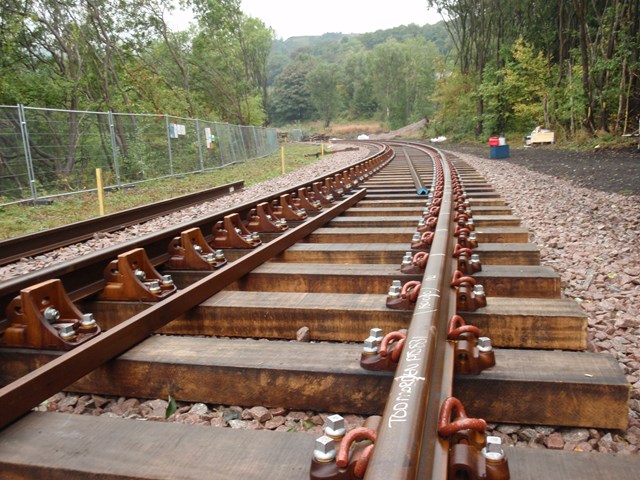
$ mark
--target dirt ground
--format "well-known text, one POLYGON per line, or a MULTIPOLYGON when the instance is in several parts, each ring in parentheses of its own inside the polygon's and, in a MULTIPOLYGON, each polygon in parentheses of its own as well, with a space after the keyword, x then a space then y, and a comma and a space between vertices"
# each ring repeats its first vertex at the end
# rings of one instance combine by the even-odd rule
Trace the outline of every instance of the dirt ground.
MULTIPOLYGON (((626 195, 640 195, 640 152, 635 146, 613 150, 597 150, 582 152, 563 150, 554 146, 545 146, 527 147, 510 145, 510 157, 506 159, 494 160, 498 162, 508 162, 523 166, 534 171, 550 175, 567 180, 579 186, 614 193, 626 195)), ((490 151, 488 146, 456 144, 444 144, 436 146, 445 150, 472 154, 485 158, 489 158, 490 151)))

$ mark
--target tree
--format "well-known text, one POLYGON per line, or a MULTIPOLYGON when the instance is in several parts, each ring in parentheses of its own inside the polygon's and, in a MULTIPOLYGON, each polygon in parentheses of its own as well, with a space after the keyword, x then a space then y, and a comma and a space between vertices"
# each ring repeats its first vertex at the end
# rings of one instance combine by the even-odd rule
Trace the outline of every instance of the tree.
POLYGON ((302 121, 311 119, 314 111, 310 98, 310 94, 306 80, 308 73, 315 68, 316 62, 313 58, 308 55, 299 55, 293 62, 289 64, 278 78, 274 84, 269 111, 271 117, 275 122, 282 123, 297 121, 302 121))
POLYGON ((338 82, 335 67, 327 64, 318 64, 307 76, 306 81, 311 103, 324 122, 325 128, 329 127, 331 122, 336 114, 339 104, 340 99, 337 87, 338 82))

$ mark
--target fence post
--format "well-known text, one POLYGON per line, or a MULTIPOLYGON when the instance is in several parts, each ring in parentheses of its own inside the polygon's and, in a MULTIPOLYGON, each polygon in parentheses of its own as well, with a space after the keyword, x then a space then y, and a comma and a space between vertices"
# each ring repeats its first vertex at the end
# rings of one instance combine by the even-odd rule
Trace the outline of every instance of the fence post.
POLYGON ((259 148, 258 143, 258 139, 256 129, 257 131, 257 127, 253 126, 252 127, 252 131, 254 142, 254 147, 255 157, 259 157, 262 153, 259 148))
MULTIPOLYGON (((195 120, 195 126, 197 133, 198 150, 200 166, 200 171, 203 172, 204 170, 204 164, 203 155, 202 144, 200 126, 199 120, 197 117, 195 120)), ((204 140, 208 142, 208 139, 204 140)))
POLYGON ((225 164, 225 160, 224 162, 225 155, 223 151, 222 145, 223 145, 222 137, 220 133, 219 123, 218 125, 217 121, 214 125, 215 134, 218 141, 218 153, 220 161, 220 167, 224 166, 225 164))
POLYGON ((19 120, 24 149, 30 188, 31 193, 34 204, 37 200, 37 191, 35 183, 36 182, 35 173, 33 166, 33 162, 31 154, 28 131, 26 120, 26 116, 24 110, 24 106, 21 104, 17 104, 18 110, 19 120))
POLYGON ((116 186, 121 187, 121 180, 119 168, 118 156, 117 143, 116 139, 113 113, 110 111, 107 112, 108 117, 108 121, 110 133, 111 143, 113 162, 114 171, 116 178, 116 186))
POLYGON ((171 145, 171 138, 170 125, 169 118, 168 114, 165 114, 166 124, 167 143, 168 147, 169 164, 170 168, 170 174, 172 177, 174 173, 173 166, 172 152, 171 145))

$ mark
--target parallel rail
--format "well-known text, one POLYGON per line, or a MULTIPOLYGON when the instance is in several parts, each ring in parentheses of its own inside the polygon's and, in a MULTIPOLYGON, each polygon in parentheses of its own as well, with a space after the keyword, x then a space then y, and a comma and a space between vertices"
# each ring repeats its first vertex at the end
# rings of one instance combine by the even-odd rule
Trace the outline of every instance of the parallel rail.
MULTIPOLYGON (((178 400, 224 403, 227 388, 231 403, 256 400, 259 396, 289 403, 297 409, 361 408, 361 413, 382 414, 375 447, 366 471, 366 479, 447 478, 449 441, 436 435, 441 404, 451 395, 465 396, 468 412, 489 410, 492 421, 620 428, 626 415, 625 379, 606 359, 580 352, 552 352, 539 358, 549 370, 567 370, 567 377, 546 379, 543 371, 523 380, 511 378, 508 350, 497 359, 495 380, 490 373, 475 380, 454 374, 454 344, 447 341, 446 323, 458 307, 451 279, 457 266, 451 254, 456 245, 451 170, 467 171, 463 166, 450 164, 439 151, 422 146, 394 144, 395 152, 387 147, 361 163, 388 166, 333 205, 208 275, 186 275, 188 285, 156 304, 96 301, 93 295, 102 289, 104 264, 123 252, 143 246, 156 267, 167 261, 166 241, 196 225, 206 232, 230 210, 196 223, 190 223, 57 267, 0 285, 3 308, 21 288, 51 278, 61 278, 74 301, 101 309, 106 332, 67 353, 0 350, 0 379, 19 376, 0 390, 0 463, 11 478, 27 478, 47 471, 54 478, 94 475, 115 479, 130 476, 145 478, 308 478, 314 440, 307 435, 225 431, 173 425, 83 418, 61 421, 57 415, 26 413, 59 390, 124 395, 131 390, 166 395, 167 383, 178 400), (384 298, 384 291, 371 292, 378 275, 395 275, 393 267, 375 270, 369 258, 393 257, 384 263, 397 266, 410 243, 414 219, 404 220, 404 210, 418 209, 419 189, 434 190, 431 172, 440 168, 444 174, 442 204, 414 312, 397 313, 374 306, 384 298), (360 346, 332 344, 297 345, 201 338, 196 341, 152 333, 286 339, 287 319, 306 316, 315 340, 358 341, 375 320, 407 325, 407 339, 395 372, 364 372, 355 363, 360 346), (216 363, 215 352, 237 347, 228 366, 216 363), (268 307, 250 291, 270 292, 272 306, 268 307), (224 298, 240 298, 239 314, 225 305, 224 298), (147 451, 144 469, 135 453, 142 444, 147 451), (301 313, 317 292, 319 305, 301 313), (208 392, 216 398, 192 398, 199 390, 208 392), (55 434, 75 439, 57 445, 55 434), (369 224, 377 226, 356 231, 350 225, 369 224), (566 354, 567 365, 558 365, 558 353, 566 354), (504 395, 486 402, 474 400, 484 396, 504 395), (523 408, 517 409, 510 395, 517 395, 523 408), (384 239, 406 237, 406 244, 384 239), (118 456, 112 464, 102 461, 110 455, 118 456), (368 268, 377 272, 363 280, 368 268), (131 385, 118 391, 120 381, 131 385), (535 401, 525 398, 534 389, 535 401), (325 276, 327 285, 320 285, 319 277, 325 276), (361 294, 349 296, 348 287, 361 294), (364 312, 366 301, 375 305, 364 312), (331 257, 335 266, 323 265, 331 257), (373 206, 361 207, 367 199, 373 206), (90 453, 100 448, 102 456, 90 453), (331 301, 338 303, 333 314, 331 301)), ((520 311, 499 314, 489 308, 465 313, 491 332, 498 347, 583 349, 579 329, 586 328, 586 320, 572 320, 576 306, 566 306, 547 333, 519 323, 539 322, 544 309, 559 308, 560 301, 548 300, 549 273, 524 274, 536 258, 528 244, 492 244, 523 233, 501 225, 508 214, 485 221, 477 214, 479 236, 489 245, 478 249, 489 267, 479 274, 492 296, 519 291, 520 311), (537 282, 541 292, 523 291, 537 282), (515 275, 504 263, 517 263, 515 275), (570 322, 579 327, 564 335, 570 322), (513 287, 505 286, 513 275, 513 287)), ((603 461, 601 456, 560 457, 510 450, 512 478, 545 478, 557 468, 583 479, 605 470, 617 478, 635 478, 640 460, 603 461)), ((492 190, 469 173, 467 191, 476 193, 479 205, 494 204, 492 190)), ((278 198, 281 193, 238 207, 242 216, 258 203, 278 198)), ((498 311, 502 300, 494 297, 493 306, 498 311)))
POLYGON ((55 249, 90 239, 97 233, 113 232, 131 225, 135 225, 184 208, 193 205, 206 202, 243 188, 244 182, 238 181, 193 193, 114 213, 31 234, 0 241, 0 266, 28 257, 51 251, 55 249))

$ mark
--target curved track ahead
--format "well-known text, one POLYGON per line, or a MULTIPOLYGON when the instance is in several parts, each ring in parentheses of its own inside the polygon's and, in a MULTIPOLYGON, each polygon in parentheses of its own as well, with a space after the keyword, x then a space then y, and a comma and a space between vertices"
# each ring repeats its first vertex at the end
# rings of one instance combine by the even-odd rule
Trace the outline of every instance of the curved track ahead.
MULTIPOLYGON (((558 275, 539 265, 539 253, 498 195, 472 170, 424 146, 394 143, 349 170, 319 181, 340 197, 279 233, 263 234, 261 247, 225 250, 229 263, 209 272, 165 269, 170 259, 166 244, 189 225, 166 231, 145 245, 128 245, 2 285, 4 306, 27 285, 57 276, 82 312, 91 311, 104 332, 67 353, 44 350, 0 348, 0 425, 0 466, 18 479, 47 474, 51 478, 124 478, 309 478, 309 471, 338 468, 333 462, 312 463, 315 439, 307 434, 232 430, 86 416, 31 413, 15 420, 59 390, 154 398, 172 396, 178 400, 214 404, 284 406, 291 409, 382 415, 368 423, 376 439, 366 466, 366 478, 446 478, 447 462, 458 461, 461 447, 452 447, 460 435, 444 434, 452 417, 440 413, 451 394, 459 398, 470 416, 500 422, 623 428, 626 422, 628 387, 614 360, 586 352, 586 319, 572 301, 561 299, 558 275), (135 247, 145 247, 153 265, 172 276, 179 289, 156 302, 99 298, 110 287, 102 273, 111 260, 135 247), (461 371, 478 351, 467 336, 446 340, 454 313, 477 326, 494 341, 496 365, 472 376, 461 371), (386 333, 407 329, 391 335, 391 361, 375 352, 376 338, 364 342, 372 355, 362 355, 362 342, 376 326, 386 333), (312 343, 287 342, 302 325, 309 328, 312 343), (405 300, 389 285, 399 279, 411 300, 405 300), (362 369, 360 362, 373 363, 389 369, 362 369), (405 308, 391 308, 386 305, 406 302, 405 308), (484 285, 485 298, 475 283, 484 285)), ((634 478, 638 459, 613 459, 604 455, 578 457, 526 449, 506 449, 513 478, 549 478, 561 470, 576 478, 596 478, 604 471, 616 478, 634 478)), ((214 239, 210 231, 227 211, 199 225, 209 243, 214 239)), ((347 478, 366 463, 351 457, 348 472, 327 478, 347 478)), ((242 218, 254 207, 268 198, 238 208, 242 218)))

